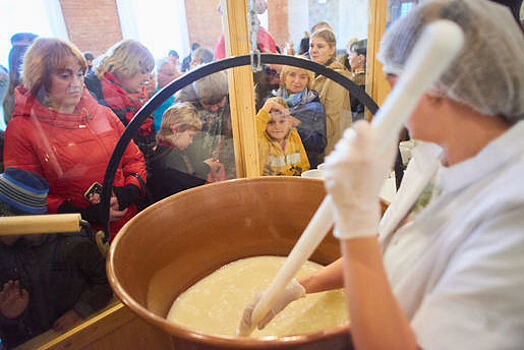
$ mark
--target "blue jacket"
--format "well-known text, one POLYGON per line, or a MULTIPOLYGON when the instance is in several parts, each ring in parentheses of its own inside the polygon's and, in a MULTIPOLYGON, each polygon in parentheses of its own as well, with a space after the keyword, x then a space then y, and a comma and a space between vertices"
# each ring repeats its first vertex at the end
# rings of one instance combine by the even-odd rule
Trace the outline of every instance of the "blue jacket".
POLYGON ((287 99, 288 91, 284 88, 280 88, 274 95, 285 99, 288 103, 290 114, 301 122, 296 128, 299 134, 306 151, 311 168, 316 168, 318 164, 323 163, 323 153, 327 143, 326 120, 324 109, 317 92, 313 90, 306 89, 301 99, 297 102, 292 102, 287 99))

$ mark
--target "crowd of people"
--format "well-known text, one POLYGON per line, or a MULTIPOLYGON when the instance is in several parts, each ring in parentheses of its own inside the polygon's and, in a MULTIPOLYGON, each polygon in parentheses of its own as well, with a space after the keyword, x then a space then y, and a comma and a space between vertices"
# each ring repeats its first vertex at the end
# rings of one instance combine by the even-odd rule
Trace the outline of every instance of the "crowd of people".
MULTIPOLYGON (((96 231, 104 225, 100 202, 101 186, 110 156, 125 128, 153 94, 190 70, 225 56, 223 33, 213 51, 193 42, 190 54, 181 60, 175 49, 168 51, 167 57, 156 60, 144 45, 134 40, 122 40, 98 57, 89 52, 82 53, 73 43, 53 38, 39 38, 30 32, 13 35, 8 69, 0 69, 0 85, 7 128, 2 138, 2 173, 0 177, 0 216, 54 213, 79 213, 96 231)), ((227 74, 222 71, 199 79, 170 97, 147 118, 126 150, 117 168, 111 193, 109 219, 111 242, 123 225, 147 205, 181 191, 212 182, 235 178, 236 172, 227 74)), ((64 331, 107 304, 111 296, 103 266, 103 259, 93 242, 91 231, 79 235, 5 236, 0 241, 0 337, 6 346, 12 347, 50 328, 64 331), (44 288, 54 283, 52 290, 44 288)), ((334 149, 344 130, 363 115, 363 105, 351 96, 346 89, 326 77, 298 67, 269 65, 254 75, 255 84, 256 120, 260 175, 300 176, 306 170, 317 167, 334 149)), ((320 22, 307 32, 300 43, 297 57, 324 65, 364 87, 367 39, 350 38, 345 55, 338 57, 336 36, 327 22, 320 22)), ((448 115, 473 110, 489 115, 522 116, 521 105, 507 111, 496 109, 512 96, 501 95, 481 110, 474 106, 482 105, 482 101, 468 99, 475 94, 462 85, 462 91, 428 97, 427 108, 436 106, 434 99, 446 96, 466 107, 449 102, 448 115)), ((302 294, 342 285, 342 263, 338 262, 324 273, 294 283, 302 294)), ((394 61, 406 57, 393 45, 383 44, 386 52, 385 62, 389 81, 393 86, 404 62, 394 61)), ((334 197, 350 191, 341 184, 336 164, 347 161, 332 157, 327 162, 327 175, 337 184, 327 188, 334 197)), ((278 47, 269 32, 261 27, 258 33, 259 49, 263 52, 277 53, 278 47)), ((444 142, 422 127, 423 122, 411 125, 410 132, 433 142, 444 142)), ((353 213, 347 208, 344 199, 335 203, 342 216, 376 218, 376 213, 353 213)), ((341 218, 336 226, 342 238, 351 237, 352 228, 341 218)), ((497 124, 486 125, 504 133, 517 121, 503 119, 497 124)), ((452 158, 464 150, 461 145, 446 149, 450 166, 457 160, 452 158)), ((375 189, 376 185, 359 184, 355 177, 355 186, 375 189)), ((359 127, 359 138, 367 138, 365 127, 359 127)), ((294 45, 286 45, 286 54, 295 54, 294 45)), ((351 313, 356 316, 366 311, 353 307, 351 313)), ((361 179, 374 179, 370 174, 362 174, 361 179)), ((366 343, 365 331, 358 341, 366 343)), ((480 88, 480 82, 472 80, 471 84, 480 88)), ((411 311, 421 306, 408 304, 411 311)), ((509 76, 502 66, 499 71, 509 76)), ((362 283, 357 276, 354 284, 362 283)), ((457 77, 449 75, 450 82, 457 77)))

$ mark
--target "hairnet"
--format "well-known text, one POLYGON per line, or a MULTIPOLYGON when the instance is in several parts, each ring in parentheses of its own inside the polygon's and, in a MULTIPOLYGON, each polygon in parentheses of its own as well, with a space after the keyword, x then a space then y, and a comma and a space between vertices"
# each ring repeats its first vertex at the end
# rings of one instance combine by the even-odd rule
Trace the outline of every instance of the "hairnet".
POLYGON ((458 24, 464 32, 465 42, 463 49, 447 70, 440 78, 435 87, 450 98, 464 104, 485 115, 500 115, 510 122, 515 122, 524 118, 524 55, 524 38, 522 32, 515 22, 510 12, 506 7, 484 0, 431 0, 422 3, 390 26, 382 40, 378 59, 383 62, 385 72, 400 75, 405 68, 404 65, 425 25, 439 19, 448 19, 458 24))

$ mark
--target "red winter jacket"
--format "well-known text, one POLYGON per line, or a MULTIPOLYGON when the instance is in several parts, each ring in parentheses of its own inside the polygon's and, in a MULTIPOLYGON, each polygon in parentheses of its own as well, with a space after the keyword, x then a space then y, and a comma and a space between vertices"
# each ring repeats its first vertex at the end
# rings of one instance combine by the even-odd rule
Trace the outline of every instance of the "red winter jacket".
MULTIPOLYGON (((116 76, 112 72, 107 72, 102 79, 101 82, 103 98, 108 107, 119 117, 124 126, 128 125, 135 115, 142 107, 148 99, 146 86, 145 85, 140 93, 131 93, 125 90, 116 76)), ((153 116, 151 115, 144 120, 138 131, 138 136, 147 136, 153 134, 153 116)))
MULTIPOLYGON (((79 114, 65 114, 54 111, 44 106, 29 92, 22 85, 15 89, 15 103, 12 120, 6 128, 4 156, 5 167, 15 167, 34 172, 44 177, 50 185, 47 203, 49 213, 56 213, 59 206, 66 200, 70 200, 72 205, 81 208, 87 207, 90 203, 84 198, 84 193, 95 181, 102 184, 106 168, 113 150, 124 129, 123 125, 109 108, 99 105, 85 88, 77 107, 79 114)), ((143 155, 132 141, 124 153, 115 175, 113 186, 121 186, 132 184, 142 188, 138 179, 130 174, 138 174, 145 182, 146 178, 145 165, 143 155)), ((127 221, 138 212, 133 204, 121 220, 110 223, 111 239, 127 221)))
MULTIPOLYGON (((260 25, 258 32, 257 41, 258 47, 261 53, 277 53, 275 40, 269 32, 264 28, 260 25)), ((225 50, 225 41, 224 34, 222 33, 215 47, 214 58, 216 60, 222 59, 226 57, 225 50)))

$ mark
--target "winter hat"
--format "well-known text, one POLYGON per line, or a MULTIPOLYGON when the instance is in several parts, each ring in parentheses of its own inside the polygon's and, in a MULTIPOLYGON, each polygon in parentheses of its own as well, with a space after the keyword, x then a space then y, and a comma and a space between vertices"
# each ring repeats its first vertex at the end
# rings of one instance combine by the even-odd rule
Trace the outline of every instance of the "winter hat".
POLYGON ((4 173, 0 174, 0 200, 4 205, 8 205, 14 215, 33 214, 43 214, 47 213, 47 203, 48 185, 45 179, 35 173, 16 168, 7 168, 4 173))

